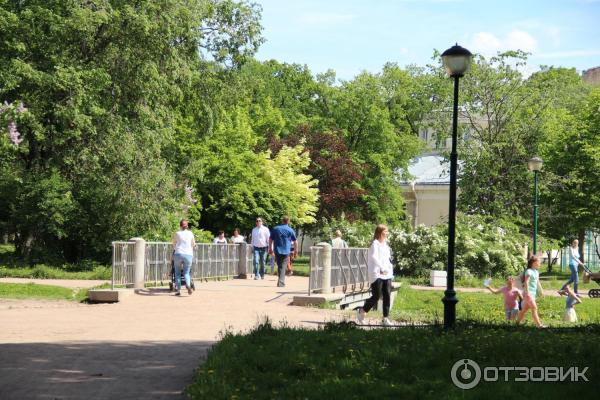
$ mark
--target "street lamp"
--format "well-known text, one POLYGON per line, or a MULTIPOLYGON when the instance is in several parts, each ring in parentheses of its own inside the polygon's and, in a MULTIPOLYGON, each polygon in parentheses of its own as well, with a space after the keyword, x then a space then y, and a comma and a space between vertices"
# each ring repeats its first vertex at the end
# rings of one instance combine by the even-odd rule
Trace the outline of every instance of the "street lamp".
POLYGON ((455 245, 456 198, 457 178, 457 129, 458 107, 459 80, 469 68, 471 61, 472 54, 466 49, 457 44, 442 53, 443 64, 449 76, 454 79, 453 121, 452 128, 452 148, 450 156, 450 187, 449 210, 448 235, 447 285, 444 298, 441 300, 444 304, 444 328, 450 328, 454 326, 456 318, 456 304, 458 301, 454 287, 455 245))
POLYGON ((528 162, 528 169, 534 172, 534 195, 533 218, 533 255, 537 255, 537 241, 538 219, 538 172, 540 172, 543 164, 543 160, 538 157, 532 157, 528 162))

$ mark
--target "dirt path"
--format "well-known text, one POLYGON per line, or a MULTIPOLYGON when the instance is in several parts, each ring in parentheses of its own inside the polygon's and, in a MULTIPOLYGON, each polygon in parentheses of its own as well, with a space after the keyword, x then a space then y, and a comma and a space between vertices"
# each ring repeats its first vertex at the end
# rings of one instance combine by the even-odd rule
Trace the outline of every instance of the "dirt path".
POLYGON ((160 289, 148 289, 137 295, 130 295, 122 303, 112 304, 86 305, 63 301, 29 301, 0 300, 0 399, 100 399, 179 398, 182 389, 191 381, 194 370, 205 356, 207 350, 225 330, 242 331, 250 329, 267 316, 276 323, 284 322, 294 326, 316 327, 324 321, 343 318, 344 313, 336 311, 290 306, 293 295, 306 293, 308 279, 301 277, 288 277, 286 288, 277 288, 275 276, 269 276, 264 280, 239 280, 197 283, 197 290, 191 297, 184 293, 180 298, 160 289))

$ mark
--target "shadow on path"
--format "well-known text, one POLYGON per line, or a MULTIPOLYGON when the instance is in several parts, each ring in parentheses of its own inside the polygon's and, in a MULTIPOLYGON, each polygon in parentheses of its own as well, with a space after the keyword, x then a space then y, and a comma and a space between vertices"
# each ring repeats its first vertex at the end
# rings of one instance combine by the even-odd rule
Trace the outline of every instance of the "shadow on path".
POLYGON ((0 344, 0 400, 19 399, 183 399, 182 392, 185 387, 192 382, 194 371, 206 356, 207 350, 214 342, 65 342, 55 343, 0 344))

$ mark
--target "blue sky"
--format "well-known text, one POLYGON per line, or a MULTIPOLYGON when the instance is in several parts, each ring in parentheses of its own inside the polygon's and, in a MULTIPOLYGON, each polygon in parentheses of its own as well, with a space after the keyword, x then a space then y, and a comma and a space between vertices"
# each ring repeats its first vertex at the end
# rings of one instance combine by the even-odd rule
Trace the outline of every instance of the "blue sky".
POLYGON ((261 60, 274 59, 284 62, 307 64, 313 73, 323 72, 329 68, 334 69, 340 79, 350 79, 362 70, 377 72, 387 62, 396 62, 402 66, 409 64, 425 65, 430 62, 433 49, 444 50, 456 42, 474 52, 489 56, 500 50, 520 48, 531 53, 525 73, 529 74, 542 65, 574 67, 579 71, 600 65, 600 0, 523 0, 519 1, 449 0, 294 0, 253 0, 263 7, 262 23, 266 41, 258 51, 257 58, 261 60))

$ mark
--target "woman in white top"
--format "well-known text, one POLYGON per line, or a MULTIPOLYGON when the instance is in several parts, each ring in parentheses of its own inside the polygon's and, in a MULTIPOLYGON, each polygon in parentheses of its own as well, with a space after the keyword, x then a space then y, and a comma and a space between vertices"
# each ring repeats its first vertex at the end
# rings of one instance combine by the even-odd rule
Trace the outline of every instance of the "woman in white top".
POLYGON ((562 296, 567 294, 566 290, 566 286, 573 283, 573 290, 576 295, 578 295, 578 285, 579 281, 578 274, 578 269, 579 265, 584 266, 584 263, 580 259, 578 244, 579 243, 577 239, 572 241, 572 245, 569 249, 569 268, 571 273, 570 278, 563 286, 559 292, 562 296))
POLYGON ((244 236, 240 235, 240 232, 238 228, 235 228, 233 232, 233 236, 231 238, 231 242, 234 244, 238 244, 245 243, 245 241, 244 236))
POLYGON ((382 296, 383 298, 383 316, 382 325, 393 325, 388 318, 390 306, 391 289, 391 285, 393 278, 393 266, 391 262, 392 252, 386 241, 389 232, 385 225, 380 224, 376 228, 374 235, 374 239, 368 251, 368 258, 367 262, 369 279, 371 286, 371 297, 365 301, 364 306, 358 309, 358 321, 362 322, 366 313, 370 311, 377 303, 382 296))
POLYGON ((223 232, 222 230, 218 232, 218 236, 214 238, 213 243, 218 244, 227 244, 227 241, 225 237, 224 230, 223 232))
POLYGON ((174 273, 175 277, 176 289, 177 290, 175 295, 180 296, 181 282, 181 277, 180 268, 182 264, 186 287, 190 296, 192 293, 192 289, 190 285, 190 270, 193 258, 193 250, 195 246, 195 239, 193 233, 188 230, 188 220, 180 220, 180 230, 173 236, 174 258, 174 264, 175 268, 174 273))

